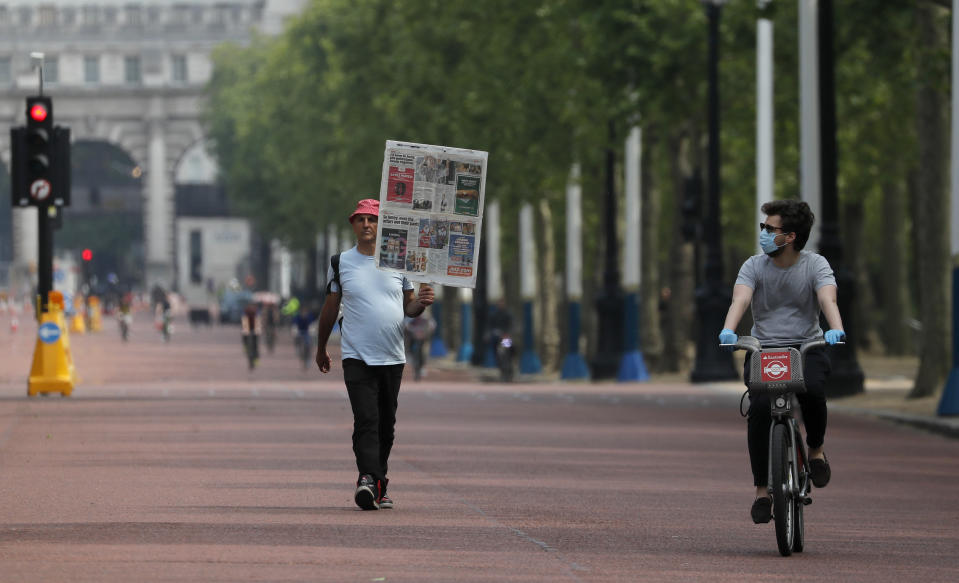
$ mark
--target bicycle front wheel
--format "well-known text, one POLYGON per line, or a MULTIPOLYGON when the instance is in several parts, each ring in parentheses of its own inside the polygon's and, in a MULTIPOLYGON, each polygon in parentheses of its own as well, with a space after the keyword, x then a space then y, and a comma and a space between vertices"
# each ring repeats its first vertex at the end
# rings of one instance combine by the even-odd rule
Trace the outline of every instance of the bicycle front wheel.
POLYGON ((799 477, 798 489, 802 495, 795 496, 793 500, 794 512, 795 512, 794 519, 793 552, 799 553, 803 552, 805 540, 804 531, 804 509, 805 505, 804 498, 805 494, 808 494, 809 482, 809 477, 806 471, 805 462, 805 451, 802 444, 802 437, 797 428, 793 434, 794 443, 799 460, 797 469, 797 473, 799 477))
POLYGON ((777 542, 780 553, 784 556, 791 555, 793 548, 795 511, 793 491, 790 451, 790 439, 788 428, 785 424, 778 424, 773 427, 770 452, 772 475, 772 486, 773 511, 777 542))

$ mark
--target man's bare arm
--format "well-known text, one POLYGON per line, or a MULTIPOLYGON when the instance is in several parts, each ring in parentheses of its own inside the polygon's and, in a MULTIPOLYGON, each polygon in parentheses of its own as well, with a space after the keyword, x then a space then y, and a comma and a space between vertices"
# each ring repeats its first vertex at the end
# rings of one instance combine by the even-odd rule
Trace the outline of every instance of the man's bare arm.
POLYGON ((404 290, 404 312, 406 316, 413 317, 419 316, 425 311, 426 307, 432 304, 434 300, 434 290, 430 285, 425 283, 420 285, 418 293, 414 296, 413 290, 404 290))
POLYGON ((317 352, 315 358, 317 365, 321 372, 326 373, 330 371, 332 363, 327 348, 327 343, 339 313, 341 298, 341 294, 332 292, 327 294, 326 298, 321 311, 318 322, 317 352))

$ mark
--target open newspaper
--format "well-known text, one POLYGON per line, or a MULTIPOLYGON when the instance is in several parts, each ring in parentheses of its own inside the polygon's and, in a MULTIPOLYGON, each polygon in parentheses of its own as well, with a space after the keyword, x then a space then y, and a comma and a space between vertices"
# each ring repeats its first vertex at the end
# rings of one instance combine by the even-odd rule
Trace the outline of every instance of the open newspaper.
POLYGON ((475 287, 479 254, 488 152, 431 145, 390 141, 386 142, 380 194, 380 209, 375 260, 378 268, 402 273, 410 280, 459 287, 475 287))

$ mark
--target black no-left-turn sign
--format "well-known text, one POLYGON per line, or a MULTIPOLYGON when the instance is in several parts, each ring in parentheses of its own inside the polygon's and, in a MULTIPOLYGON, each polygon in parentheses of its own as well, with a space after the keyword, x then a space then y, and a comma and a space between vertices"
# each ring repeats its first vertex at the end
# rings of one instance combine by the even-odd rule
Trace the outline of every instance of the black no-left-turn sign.
POLYGON ((32 198, 38 201, 42 201, 48 198, 51 193, 51 186, 50 182, 44 179, 38 179, 30 184, 30 194, 32 198))

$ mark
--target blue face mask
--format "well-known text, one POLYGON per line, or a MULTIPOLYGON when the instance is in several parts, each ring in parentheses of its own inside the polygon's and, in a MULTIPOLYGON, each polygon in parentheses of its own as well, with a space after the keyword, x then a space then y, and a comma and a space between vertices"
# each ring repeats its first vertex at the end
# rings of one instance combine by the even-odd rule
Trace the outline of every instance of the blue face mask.
POLYGON ((764 253, 768 254, 772 254, 786 245, 785 242, 782 246, 775 244, 775 239, 778 234, 774 233, 770 233, 765 230, 761 230, 759 238, 759 244, 764 253))

